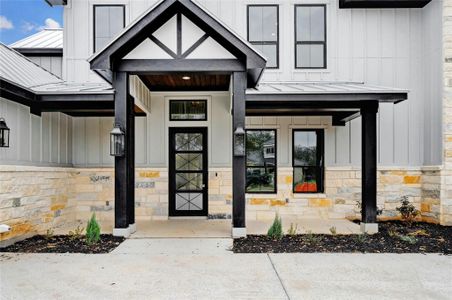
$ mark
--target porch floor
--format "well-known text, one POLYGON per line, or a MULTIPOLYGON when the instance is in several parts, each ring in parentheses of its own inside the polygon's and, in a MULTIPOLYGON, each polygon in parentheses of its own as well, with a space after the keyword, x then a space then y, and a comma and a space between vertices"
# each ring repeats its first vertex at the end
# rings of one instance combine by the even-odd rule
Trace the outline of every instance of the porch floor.
MULTIPOLYGON (((137 232, 131 235, 131 238, 197 238, 201 237, 208 238, 226 238, 231 237, 231 220, 210 220, 184 219, 178 220, 173 219, 161 221, 137 221, 137 232)), ((292 223, 298 227, 297 233, 306 233, 308 232, 330 234, 330 228, 335 227, 338 234, 356 234, 360 233, 360 229, 359 225, 347 220, 342 219, 324 220, 317 219, 297 220, 289 220, 283 220, 283 229, 286 234, 292 223)), ((247 234, 266 234, 268 229, 273 221, 269 220, 267 221, 247 221, 247 234)))

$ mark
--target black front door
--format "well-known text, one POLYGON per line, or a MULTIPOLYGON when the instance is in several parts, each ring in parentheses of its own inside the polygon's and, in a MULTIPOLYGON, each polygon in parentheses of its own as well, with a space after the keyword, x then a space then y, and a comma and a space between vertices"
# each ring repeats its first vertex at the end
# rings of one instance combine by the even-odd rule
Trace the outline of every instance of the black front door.
POLYGON ((208 210, 207 204, 208 202, 208 180, 207 137, 207 128, 203 127, 192 127, 188 128, 182 127, 169 128, 169 216, 207 216, 208 210))

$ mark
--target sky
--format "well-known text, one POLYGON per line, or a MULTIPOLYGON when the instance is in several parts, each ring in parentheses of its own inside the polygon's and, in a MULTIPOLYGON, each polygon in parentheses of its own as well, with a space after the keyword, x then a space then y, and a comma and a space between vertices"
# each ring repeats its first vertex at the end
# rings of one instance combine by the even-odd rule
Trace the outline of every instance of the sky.
POLYGON ((52 7, 47 4, 44 0, 0 0, 0 42, 8 45, 16 41, 33 34, 45 28, 54 28, 63 26, 63 10, 62 6, 52 7))

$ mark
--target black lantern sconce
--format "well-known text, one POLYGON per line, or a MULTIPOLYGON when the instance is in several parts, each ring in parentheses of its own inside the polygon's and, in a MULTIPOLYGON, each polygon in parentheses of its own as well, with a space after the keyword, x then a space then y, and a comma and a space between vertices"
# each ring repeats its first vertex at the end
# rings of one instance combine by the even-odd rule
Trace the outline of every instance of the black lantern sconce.
POLYGON ((9 143, 10 129, 6 124, 5 120, 4 118, 0 118, 0 147, 9 147, 9 143))
POLYGON ((245 156, 245 131, 243 128, 244 127, 238 126, 234 132, 234 156, 245 156))
POLYGON ((125 144, 125 137, 124 133, 121 128, 120 125, 116 124, 115 123, 115 127, 113 129, 110 133, 110 154, 111 156, 120 157, 124 156, 125 144))

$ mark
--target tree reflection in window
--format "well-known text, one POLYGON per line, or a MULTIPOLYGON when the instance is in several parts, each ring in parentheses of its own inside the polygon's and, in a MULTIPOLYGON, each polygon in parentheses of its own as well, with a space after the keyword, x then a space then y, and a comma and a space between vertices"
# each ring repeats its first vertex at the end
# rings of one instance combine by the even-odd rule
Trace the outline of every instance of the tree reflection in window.
POLYGON ((256 130, 246 130, 246 192, 251 193, 276 193, 276 130, 256 130))
POLYGON ((323 191, 323 130, 294 130, 293 135, 293 191, 296 193, 314 193, 323 191))

